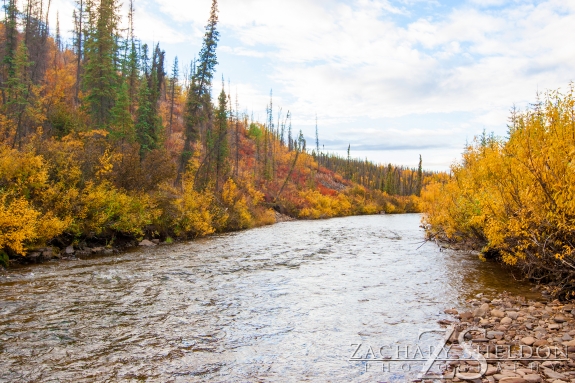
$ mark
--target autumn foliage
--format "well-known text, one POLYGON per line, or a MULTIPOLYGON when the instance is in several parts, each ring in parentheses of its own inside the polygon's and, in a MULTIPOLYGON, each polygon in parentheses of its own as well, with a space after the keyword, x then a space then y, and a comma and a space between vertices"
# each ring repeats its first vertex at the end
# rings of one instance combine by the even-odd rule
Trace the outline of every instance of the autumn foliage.
POLYGON ((25 13, 18 12, 16 1, 8 0, 5 8, 6 20, 0 24, 0 111, 0 263, 5 265, 8 257, 24 257, 39 248, 48 246, 61 249, 71 245, 81 248, 88 243, 109 246, 121 241, 149 238, 191 238, 274 223, 279 212, 297 218, 325 218, 355 214, 418 212, 418 200, 413 195, 418 186, 416 170, 374 165, 366 161, 336 158, 308 150, 302 134, 292 136, 291 125, 273 121, 272 99, 268 107, 268 119, 263 124, 252 120, 232 107, 231 96, 222 89, 217 100, 212 100, 212 78, 216 60, 215 51, 218 41, 217 4, 214 0, 202 50, 182 82, 176 59, 170 77, 166 74, 163 50, 158 46, 150 48, 135 39, 131 27, 126 36, 118 27, 118 3, 114 0, 79 2, 74 14, 75 25, 73 47, 63 48, 58 29, 55 35, 49 33, 46 13, 41 2, 31 2, 25 13))
POLYGON ((466 241, 481 248, 485 257, 494 257, 505 263, 520 268, 530 279, 555 283, 557 294, 562 297, 572 297, 575 287, 575 100, 574 90, 571 86, 566 94, 556 91, 548 92, 542 99, 523 112, 514 111, 511 116, 508 139, 485 136, 478 138, 465 151, 461 162, 452 166, 451 176, 438 177, 425 188, 422 197, 427 222, 430 226, 432 236, 441 236, 452 241, 466 241))

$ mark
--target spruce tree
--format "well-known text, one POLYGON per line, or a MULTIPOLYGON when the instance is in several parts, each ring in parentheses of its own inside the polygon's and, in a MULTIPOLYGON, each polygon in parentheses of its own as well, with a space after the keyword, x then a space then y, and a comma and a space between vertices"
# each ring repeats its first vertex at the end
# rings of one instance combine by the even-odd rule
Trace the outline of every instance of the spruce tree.
POLYGON ((202 123, 209 121, 209 117, 212 113, 211 95, 210 94, 213 76, 217 63, 216 50, 219 39, 219 33, 216 28, 218 21, 218 7, 217 0, 212 0, 210 16, 205 31, 202 47, 197 61, 193 63, 192 77, 190 83, 185 108, 184 118, 185 138, 183 151, 180 158, 176 183, 181 182, 181 178, 188 162, 192 155, 193 145, 200 137, 200 127, 202 123))
POLYGON ((422 188, 423 182, 423 177, 422 162, 422 158, 420 154, 419 159, 419 161, 417 173, 417 177, 416 190, 415 194, 418 196, 420 196, 422 188))
POLYGON ((218 98, 218 108, 216 112, 214 132, 215 144, 214 150, 215 152, 215 172, 216 190, 219 190, 219 179, 227 174, 227 159, 229 152, 227 137, 228 124, 227 101, 227 97, 222 83, 222 90, 218 98))
POLYGON ((140 156, 143 157, 150 151, 158 148, 158 144, 161 126, 161 122, 155 111, 151 98, 152 93, 149 88, 147 80, 141 81, 139 96, 139 106, 136 115, 135 130, 137 142, 140 144, 140 156))
POLYGON ((84 99, 86 103, 86 108, 95 127, 108 129, 112 116, 111 111, 114 105, 119 81, 116 65, 118 52, 117 37, 117 27, 119 18, 116 0, 101 0, 95 10, 93 4, 89 4, 89 21, 85 44, 85 63, 82 83, 86 95, 84 99))
POLYGON ((179 72, 178 57, 176 56, 174 60, 170 81, 169 97, 170 105, 170 114, 168 128, 168 135, 172 134, 173 130, 173 119, 174 111, 176 96, 176 89, 178 82, 179 72))

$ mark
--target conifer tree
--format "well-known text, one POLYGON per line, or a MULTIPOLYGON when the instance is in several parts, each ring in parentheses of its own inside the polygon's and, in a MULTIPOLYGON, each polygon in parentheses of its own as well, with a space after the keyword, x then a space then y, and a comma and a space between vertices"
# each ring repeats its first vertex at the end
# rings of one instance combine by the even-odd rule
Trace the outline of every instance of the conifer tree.
POLYGON ((159 118, 152 103, 152 93, 148 85, 148 81, 141 81, 139 96, 139 106, 136 114, 135 131, 137 140, 140 145, 140 156, 144 157, 146 153, 157 148, 159 140, 161 125, 159 118))
POLYGON ((214 157, 215 163, 215 186, 216 190, 219 190, 219 180, 227 174, 227 159, 229 152, 227 137, 228 124, 227 107, 227 97, 222 83, 222 90, 218 98, 218 108, 215 117, 214 142, 215 146, 214 149, 215 153, 214 157))
POLYGON ((30 105, 30 95, 32 85, 29 74, 29 68, 31 64, 28 57, 28 49, 22 40, 18 45, 17 49, 11 63, 12 70, 10 76, 7 81, 7 101, 5 104, 5 115, 11 120, 12 124, 15 128, 14 132, 6 132, 6 136, 13 134, 12 148, 21 146, 22 138, 29 132, 25 131, 26 125, 26 113, 30 105))
POLYGON ((119 81, 116 66, 118 49, 117 40, 118 11, 116 0, 101 0, 95 10, 92 3, 87 10, 89 14, 89 22, 85 45, 85 62, 82 82, 85 93, 86 108, 95 126, 101 128, 108 128, 111 121, 111 111, 114 105, 119 81))
POLYGON ((174 111, 176 96, 176 89, 178 82, 179 72, 178 57, 176 56, 174 60, 170 81, 169 97, 170 105, 170 114, 168 128, 168 135, 172 134, 173 130, 173 119, 174 111))
POLYGON ((217 0, 212 0, 210 16, 205 31, 202 47, 197 61, 193 63, 193 70, 186 102, 184 120, 185 138, 183 151, 181 155, 176 183, 179 183, 188 162, 192 155, 193 145, 200 137, 200 125, 208 120, 212 109, 210 92, 213 76, 217 62, 216 50, 219 39, 219 33, 216 28, 218 21, 218 7, 217 0))
POLYGON ((416 190, 415 194, 418 196, 420 196, 422 188, 423 182, 423 175, 422 162, 422 158, 420 154, 419 159, 419 161, 417 173, 417 179, 416 190))

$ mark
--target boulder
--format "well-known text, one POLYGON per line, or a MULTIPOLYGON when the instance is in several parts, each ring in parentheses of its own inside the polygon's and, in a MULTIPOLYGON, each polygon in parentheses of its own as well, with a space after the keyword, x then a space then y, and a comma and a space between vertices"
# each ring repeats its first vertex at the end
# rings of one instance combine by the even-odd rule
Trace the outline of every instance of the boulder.
POLYGON ((148 247, 152 247, 157 245, 151 241, 145 239, 139 243, 139 246, 148 247))

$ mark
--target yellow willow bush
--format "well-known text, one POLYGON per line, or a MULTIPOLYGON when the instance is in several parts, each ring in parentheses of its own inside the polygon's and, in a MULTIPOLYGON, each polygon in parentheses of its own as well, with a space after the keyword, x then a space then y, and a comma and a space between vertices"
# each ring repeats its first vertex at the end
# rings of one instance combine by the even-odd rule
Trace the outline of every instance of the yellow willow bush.
POLYGON ((426 213, 426 222, 431 225, 431 235, 442 235, 453 240, 467 240, 483 246, 484 253, 497 255, 503 262, 520 267, 528 277, 541 280, 558 282, 557 293, 565 298, 575 290, 575 102, 573 87, 566 95, 556 91, 547 93, 543 100, 524 112, 512 114, 509 130, 509 140, 505 141, 483 136, 465 151, 462 163, 452 166, 452 177, 447 180, 432 182, 425 188, 422 199, 426 213))
POLYGON ((173 205, 175 207, 174 216, 170 218, 171 222, 170 225, 177 236, 199 237, 214 233, 218 222, 217 214, 214 214, 213 209, 214 195, 208 191, 198 191, 194 189, 193 181, 188 177, 183 182, 183 194, 174 200, 173 205))
POLYGON ((223 185, 222 196, 223 203, 227 213, 227 218, 226 227, 230 230, 236 230, 248 228, 254 226, 254 219, 249 210, 247 200, 239 191, 235 182, 231 178, 223 185))
POLYGON ((339 194, 336 196, 322 195, 318 190, 308 190, 300 192, 300 196, 305 202, 305 206, 299 213, 299 218, 310 218, 314 219, 335 217, 339 216, 350 215, 352 206, 345 194, 339 194))
POLYGON ((117 189, 107 182, 96 184, 89 182, 82 192, 77 202, 80 207, 76 209, 75 226, 78 234, 90 236, 110 232, 118 232, 139 237, 143 235, 145 227, 151 224, 161 213, 155 206, 150 196, 143 193, 131 195, 117 189))
POLYGON ((48 180, 48 168, 42 157, 29 153, 20 152, 0 143, 0 250, 8 249, 18 254, 25 254, 26 246, 38 243, 42 244, 63 232, 69 224, 69 218, 60 219, 50 210, 44 207, 43 198, 45 194, 51 192, 48 180))

